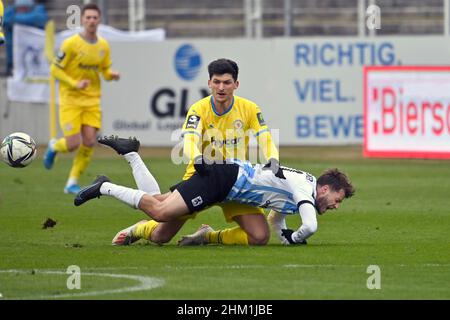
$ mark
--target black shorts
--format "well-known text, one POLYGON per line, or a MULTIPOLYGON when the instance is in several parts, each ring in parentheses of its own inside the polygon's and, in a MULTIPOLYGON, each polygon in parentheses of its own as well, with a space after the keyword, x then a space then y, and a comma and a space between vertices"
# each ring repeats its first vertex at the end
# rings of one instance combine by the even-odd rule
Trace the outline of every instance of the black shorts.
POLYGON ((207 175, 200 176, 197 172, 187 180, 181 182, 171 187, 170 190, 172 191, 176 190, 180 193, 189 209, 190 213, 200 211, 207 207, 223 201, 231 190, 237 179, 239 170, 239 166, 235 164, 211 164, 207 175))

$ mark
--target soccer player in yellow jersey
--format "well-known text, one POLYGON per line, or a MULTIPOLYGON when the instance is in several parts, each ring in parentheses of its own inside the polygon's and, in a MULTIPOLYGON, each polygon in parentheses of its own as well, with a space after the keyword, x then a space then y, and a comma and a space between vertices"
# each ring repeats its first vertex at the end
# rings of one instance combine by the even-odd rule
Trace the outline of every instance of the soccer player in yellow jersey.
POLYGON ((120 76, 118 72, 111 69, 110 51, 108 42, 97 34, 101 13, 99 7, 94 4, 88 4, 83 7, 81 19, 84 30, 80 33, 65 39, 51 67, 51 73, 60 83, 59 93, 60 97, 60 108, 59 113, 60 123, 64 136, 58 140, 51 140, 44 156, 44 165, 47 169, 51 169, 54 163, 55 157, 58 152, 70 152, 78 149, 69 176, 64 192, 76 194, 80 190, 78 179, 85 170, 90 162, 96 140, 97 132, 101 127, 101 109, 100 105, 101 93, 101 82, 99 74, 101 73, 106 81, 119 80, 120 76))
MULTIPOLYGON (((239 87, 238 74, 238 67, 235 62, 227 59, 220 59, 210 63, 208 67, 209 76, 208 85, 211 91, 211 95, 198 101, 190 107, 183 126, 184 146, 184 154, 188 156, 190 160, 183 179, 187 179, 197 171, 199 175, 208 174, 206 163, 213 161, 219 163, 227 158, 236 158, 244 160, 248 154, 249 129, 253 133, 268 162, 265 168, 281 179, 285 179, 278 163, 279 154, 261 112, 260 108, 253 102, 234 95, 234 91, 239 87)), ((263 209, 233 202, 219 204, 228 222, 235 222, 240 226, 214 232, 211 227, 201 227, 195 237, 184 237, 180 245, 199 244, 198 238, 201 237, 201 243, 212 243, 254 245, 263 245, 267 243, 270 237, 270 233, 263 209)), ((119 232, 113 239, 113 245, 127 245, 139 239, 144 238, 156 243, 169 242, 185 223, 186 219, 180 219, 175 221, 159 223, 153 220, 138 223, 119 232)), ((120 154, 124 154, 133 169, 133 174, 142 168, 134 167, 138 161, 129 154, 121 153, 116 149, 120 154)), ((157 195, 158 200, 163 200, 169 194, 157 195)), ((150 190, 158 190, 157 185, 144 188, 150 190)), ((151 181, 150 173, 146 172, 147 181, 151 181)), ((103 141, 114 148, 116 145, 103 141)), ((172 190, 176 189, 175 185, 172 190)))
POLYGON ((0 0, 0 46, 4 44, 5 42, 5 40, 2 27, 3 25, 3 21, 4 9, 2 1, 0 0))

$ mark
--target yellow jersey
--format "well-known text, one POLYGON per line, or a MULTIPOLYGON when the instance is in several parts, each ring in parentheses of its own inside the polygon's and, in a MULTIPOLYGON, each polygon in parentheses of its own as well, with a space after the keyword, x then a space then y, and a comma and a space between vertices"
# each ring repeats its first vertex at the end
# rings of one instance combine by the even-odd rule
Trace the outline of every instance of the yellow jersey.
POLYGON ((254 102, 235 95, 232 103, 224 113, 219 114, 215 108, 214 104, 214 100, 211 95, 200 100, 191 106, 186 117, 182 130, 182 134, 184 138, 184 152, 190 159, 183 179, 187 179, 196 172, 193 163, 193 159, 201 153, 205 159, 216 161, 223 161, 224 159, 233 158, 244 160, 248 159, 248 150, 250 135, 254 135, 257 139, 259 147, 263 149, 264 155, 267 159, 272 158, 278 159, 278 151, 273 142, 267 125, 262 115, 260 108, 254 102))
POLYGON ((100 105, 101 93, 101 81, 98 73, 103 73, 105 80, 111 80, 110 71, 110 67, 112 63, 110 56, 110 50, 108 42, 103 38, 98 36, 96 43, 90 43, 79 34, 76 34, 64 40, 55 58, 51 68, 51 72, 54 77, 60 81, 60 105, 83 106, 89 106, 100 105), (76 88, 77 83, 85 78, 91 82, 87 88, 80 90, 76 88))
POLYGON ((2 1, 0 0, 0 45, 4 44, 5 41, 3 31, 2 33, 3 21, 4 9, 2 1))

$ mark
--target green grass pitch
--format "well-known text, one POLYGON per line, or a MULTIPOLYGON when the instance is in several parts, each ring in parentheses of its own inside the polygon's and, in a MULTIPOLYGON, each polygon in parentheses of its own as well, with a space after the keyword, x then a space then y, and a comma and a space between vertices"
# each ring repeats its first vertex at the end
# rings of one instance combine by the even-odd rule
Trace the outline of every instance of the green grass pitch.
MULTIPOLYGON (((276 299, 450 299, 450 166, 448 161, 422 160, 375 160, 349 155, 345 148, 314 148, 306 150, 300 148, 281 152, 283 163, 318 175, 326 168, 337 167, 348 173, 357 190, 354 198, 344 201, 340 209, 318 217, 319 229, 306 246, 281 246, 273 236, 269 245, 261 247, 225 246, 177 247, 179 236, 195 231, 201 223, 208 223, 216 229, 230 227, 215 207, 188 222, 170 244, 159 246, 143 241, 128 247, 114 247, 109 243, 117 231, 146 217, 142 212, 132 209, 112 198, 94 200, 80 207, 73 207, 73 197, 62 192, 71 161, 71 157, 61 157, 51 171, 44 170, 40 157, 25 169, 14 169, 0 163, 0 299, 276 299), (68 290, 67 267, 77 265, 81 272, 81 289, 68 290), (371 264, 380 267, 380 289, 368 289, 367 283, 372 274, 366 271, 371 264), (48 217, 58 221, 54 228, 42 229, 42 224, 48 217)), ((132 175, 125 161, 112 153, 96 155, 81 182, 88 185, 100 173, 108 175, 113 182, 135 187, 132 175)), ((153 156, 150 148, 143 156, 164 192, 182 177, 184 166, 174 166, 166 156, 153 156)), ((287 223, 294 228, 298 228, 299 216, 291 216, 287 223)))

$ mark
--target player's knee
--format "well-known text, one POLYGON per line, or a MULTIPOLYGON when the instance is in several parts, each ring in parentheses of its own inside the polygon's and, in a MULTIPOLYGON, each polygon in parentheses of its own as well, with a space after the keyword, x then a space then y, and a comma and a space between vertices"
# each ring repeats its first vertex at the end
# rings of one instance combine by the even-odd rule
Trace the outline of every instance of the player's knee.
POLYGON ((95 146, 96 142, 97 141, 95 136, 93 137, 87 137, 89 138, 83 137, 82 142, 84 146, 91 148, 95 146))
POLYGON ((68 151, 71 152, 79 148, 80 144, 81 144, 81 140, 73 137, 70 139, 66 139, 67 147, 68 151))
POLYGON ((89 148, 93 148, 95 145, 95 141, 85 141, 87 142, 83 142, 83 145, 89 148))
POLYGON ((249 245, 265 245, 269 242, 270 238, 270 232, 267 230, 263 231, 261 230, 257 232, 253 232, 250 234, 248 234, 248 239, 249 245))
POLYGON ((156 221, 159 222, 166 222, 168 221, 167 216, 167 211, 163 205, 155 205, 157 206, 152 206, 152 208, 147 208, 146 212, 156 221))

